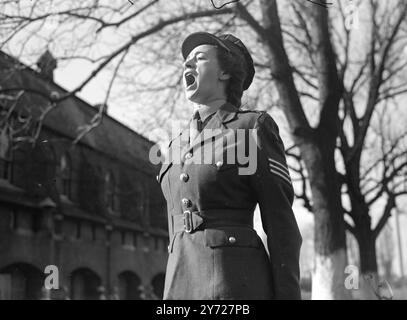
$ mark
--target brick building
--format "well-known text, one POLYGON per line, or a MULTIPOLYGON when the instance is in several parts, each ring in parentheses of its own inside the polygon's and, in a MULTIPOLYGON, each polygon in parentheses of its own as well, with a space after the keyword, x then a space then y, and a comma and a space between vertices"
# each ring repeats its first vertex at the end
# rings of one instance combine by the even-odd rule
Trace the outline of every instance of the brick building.
POLYGON ((13 123, 23 122, 31 117, 36 120, 49 102, 43 97, 67 94, 65 90, 53 82, 53 73, 56 63, 48 52, 38 61, 39 71, 29 68, 7 54, 0 52, 0 181, 0 298, 13 299, 65 298, 76 299, 140 299, 151 291, 158 297, 162 296, 164 274, 167 257, 167 243, 165 203, 155 177, 159 168, 149 161, 149 151, 153 143, 110 117, 104 112, 101 124, 88 133, 77 144, 72 143, 78 135, 78 128, 92 122, 98 114, 98 108, 90 105, 74 95, 60 102, 46 117, 36 143, 26 142, 10 143, 13 123), (59 289, 45 290, 44 285, 45 269, 49 264, 58 267, 59 289), (21 87, 27 90, 15 100, 20 90, 6 90, 21 87))

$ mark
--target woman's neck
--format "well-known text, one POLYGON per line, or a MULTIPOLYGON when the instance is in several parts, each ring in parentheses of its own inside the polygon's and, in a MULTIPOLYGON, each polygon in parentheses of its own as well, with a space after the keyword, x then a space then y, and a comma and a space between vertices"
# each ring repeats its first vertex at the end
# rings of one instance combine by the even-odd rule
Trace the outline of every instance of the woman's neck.
POLYGON ((224 98, 220 99, 216 99, 204 104, 196 104, 195 107, 196 108, 200 110, 204 110, 208 112, 214 112, 218 110, 222 105, 226 103, 226 99, 222 99, 224 98))

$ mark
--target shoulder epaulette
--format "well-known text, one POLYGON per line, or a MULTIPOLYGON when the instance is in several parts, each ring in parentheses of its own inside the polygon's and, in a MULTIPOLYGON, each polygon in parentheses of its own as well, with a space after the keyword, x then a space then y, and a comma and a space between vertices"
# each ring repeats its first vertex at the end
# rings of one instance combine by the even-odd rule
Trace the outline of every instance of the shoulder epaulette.
POLYGON ((238 113, 256 113, 258 114, 262 112, 263 111, 253 110, 240 110, 239 108, 238 113))

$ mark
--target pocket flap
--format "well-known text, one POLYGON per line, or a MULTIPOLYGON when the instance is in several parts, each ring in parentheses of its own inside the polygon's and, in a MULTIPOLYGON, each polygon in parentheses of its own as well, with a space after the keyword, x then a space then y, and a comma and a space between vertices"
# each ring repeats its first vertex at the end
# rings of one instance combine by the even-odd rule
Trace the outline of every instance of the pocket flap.
POLYGON ((214 164, 216 167, 218 171, 223 171, 235 168, 237 166, 234 164, 229 164, 221 162, 218 162, 214 164))
POLYGON ((233 247, 259 247, 261 241, 254 229, 247 228, 243 227, 224 227, 221 229, 205 229, 205 245, 213 248, 218 247, 224 246, 233 247))

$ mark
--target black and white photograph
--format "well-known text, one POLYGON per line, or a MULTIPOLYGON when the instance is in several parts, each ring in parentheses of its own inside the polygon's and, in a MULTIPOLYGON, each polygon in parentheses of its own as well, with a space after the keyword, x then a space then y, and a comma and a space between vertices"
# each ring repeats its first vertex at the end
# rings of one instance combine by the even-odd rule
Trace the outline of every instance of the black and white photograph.
POLYGON ((155 318, 228 315, 242 318, 256 315, 253 301, 282 300, 407 300, 407 0, 157 0, 0 0, 0 300, 137 300, 140 306, 148 301, 155 318))

